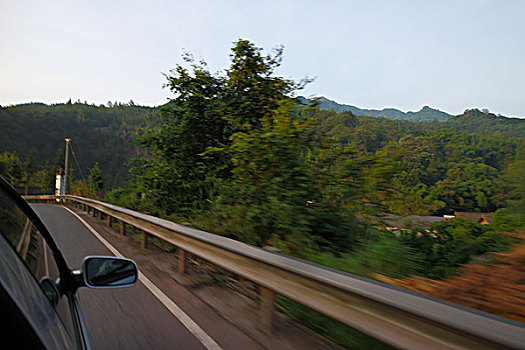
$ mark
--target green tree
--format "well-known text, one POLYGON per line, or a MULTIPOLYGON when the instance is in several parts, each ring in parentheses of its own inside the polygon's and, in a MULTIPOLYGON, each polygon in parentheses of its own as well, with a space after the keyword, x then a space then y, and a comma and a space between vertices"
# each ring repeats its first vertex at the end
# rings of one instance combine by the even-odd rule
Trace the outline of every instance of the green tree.
POLYGON ((507 208, 505 217, 508 221, 508 226, 525 228, 525 160, 517 159, 516 160, 508 164, 499 177, 497 183, 501 191, 495 194, 495 200, 503 206, 507 208))
POLYGON ((52 166, 50 166, 48 161, 45 161, 41 166, 40 170, 36 171, 33 178, 34 180, 35 187, 40 188, 42 194, 54 194, 55 176, 56 175, 53 170, 52 166))
POLYGON ((20 159, 16 153, 5 152, 0 155, 0 173, 10 184, 14 186, 18 186, 21 181, 22 175, 22 164, 20 159))
POLYGON ((140 184, 148 198, 154 198, 156 205, 168 213, 178 212, 183 215, 190 215, 196 211, 205 209, 220 179, 231 177, 231 163, 226 152, 205 152, 210 149, 222 149, 232 143, 231 136, 238 131, 261 128, 263 118, 271 118, 272 113, 278 108, 281 100, 285 99, 296 87, 294 82, 274 76, 274 71, 279 65, 283 49, 278 49, 273 56, 262 57, 261 50, 248 41, 242 39, 234 43, 232 50, 232 63, 225 76, 210 73, 205 62, 196 62, 190 54, 183 57, 190 66, 190 70, 179 65, 166 76, 168 81, 166 85, 175 95, 168 105, 162 108, 162 125, 146 134, 140 141, 141 145, 148 148, 149 154, 135 170, 139 177, 140 184))
POLYGON ((98 197, 99 193, 100 194, 104 187, 104 183, 102 173, 99 167, 97 162, 90 170, 90 174, 88 179, 89 187, 93 190, 93 194, 98 197))
POLYGON ((21 181, 24 186, 24 194, 27 195, 28 193, 28 188, 30 187, 35 171, 33 164, 33 157, 31 152, 26 158, 22 165, 22 176, 21 181))

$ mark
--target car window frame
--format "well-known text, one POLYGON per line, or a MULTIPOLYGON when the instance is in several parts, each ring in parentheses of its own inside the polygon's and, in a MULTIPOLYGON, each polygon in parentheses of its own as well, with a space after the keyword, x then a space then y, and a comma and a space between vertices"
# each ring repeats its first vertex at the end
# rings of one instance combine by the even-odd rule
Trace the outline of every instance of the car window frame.
MULTIPOLYGON (((51 251, 59 273, 59 279, 58 288, 61 298, 66 296, 71 318, 72 326, 74 334, 71 335, 78 348, 85 349, 89 349, 90 347, 85 327, 76 298, 76 291, 79 285, 78 278, 68 266, 64 257, 50 233, 39 217, 31 207, 9 183, 0 175, 0 189, 8 199, 12 200, 14 204, 18 207, 31 223, 37 229, 51 251)), ((26 262, 11 245, 15 254, 16 254, 37 284, 39 283, 26 262)), ((53 308, 56 314, 57 309, 53 308)), ((42 295, 45 294, 41 289, 42 295)))
POLYGON ((46 227, 31 207, 9 184, 4 178, 0 176, 0 188, 18 207, 27 217, 43 237, 52 252, 58 268, 61 280, 61 282, 66 283, 66 287, 70 287, 72 275, 71 274, 71 270, 68 266, 64 257, 46 227))

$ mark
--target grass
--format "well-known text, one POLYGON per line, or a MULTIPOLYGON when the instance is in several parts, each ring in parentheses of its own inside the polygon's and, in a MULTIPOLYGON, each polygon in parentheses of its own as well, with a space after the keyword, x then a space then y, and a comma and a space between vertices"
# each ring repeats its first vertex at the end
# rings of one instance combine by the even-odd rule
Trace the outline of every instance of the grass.
POLYGON ((283 297, 279 297, 277 302, 281 309, 286 315, 339 345, 349 349, 363 349, 378 350, 393 349, 393 348, 370 337, 362 333, 348 327, 317 312, 283 297))

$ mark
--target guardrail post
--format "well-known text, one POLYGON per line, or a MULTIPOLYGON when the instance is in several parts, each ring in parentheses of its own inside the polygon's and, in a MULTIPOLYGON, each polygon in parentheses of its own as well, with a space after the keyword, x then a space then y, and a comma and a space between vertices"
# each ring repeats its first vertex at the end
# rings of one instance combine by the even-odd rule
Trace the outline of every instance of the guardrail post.
POLYGON ((106 223, 108 227, 112 227, 112 219, 111 215, 107 214, 106 221, 106 223))
POLYGON ((274 302, 276 297, 276 293, 266 288, 261 286, 260 297, 261 297, 260 314, 260 318, 261 324, 263 329, 262 330, 268 333, 271 333, 273 327, 275 308, 274 302))
POLYGON ((126 229, 125 222, 121 220, 120 221, 120 231, 121 235, 125 236, 126 234, 126 229))
POLYGON ((149 236, 147 232, 143 230, 142 233, 143 231, 143 236, 142 247, 145 249, 147 249, 148 245, 147 239, 148 241, 148 236, 149 236))
POLYGON ((178 264, 179 272, 182 273, 186 273, 187 271, 188 258, 188 254, 184 249, 178 248, 178 264))
POLYGON ((97 214, 97 210, 94 208, 92 208, 92 216, 95 217, 96 217, 97 214))

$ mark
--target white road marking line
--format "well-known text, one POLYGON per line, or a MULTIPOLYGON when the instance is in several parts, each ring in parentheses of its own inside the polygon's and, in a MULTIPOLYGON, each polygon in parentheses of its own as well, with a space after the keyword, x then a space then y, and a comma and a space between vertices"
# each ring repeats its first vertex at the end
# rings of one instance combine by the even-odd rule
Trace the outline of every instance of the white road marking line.
MULTIPOLYGON (((139 279, 143 284, 182 324, 209 350, 222 350, 222 348, 199 326, 174 302, 166 295, 152 282, 143 274, 139 270, 139 279)), ((116 256, 121 257, 125 257, 115 248, 97 232, 85 221, 77 214, 68 208, 62 207, 75 216, 116 256)))

